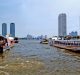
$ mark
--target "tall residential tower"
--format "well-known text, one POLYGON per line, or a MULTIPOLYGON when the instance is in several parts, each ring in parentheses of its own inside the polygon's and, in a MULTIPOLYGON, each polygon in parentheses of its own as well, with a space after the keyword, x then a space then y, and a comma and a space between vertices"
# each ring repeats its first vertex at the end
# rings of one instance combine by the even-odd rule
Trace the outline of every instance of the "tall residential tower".
POLYGON ((15 37, 15 23, 11 23, 10 26, 10 35, 13 37, 15 37))
POLYGON ((2 35, 5 37, 7 34, 7 24, 6 23, 2 23, 2 35))
POLYGON ((67 34, 67 28, 66 27, 67 23, 66 19, 67 21, 66 16, 66 14, 64 13, 60 14, 59 13, 58 20, 58 36, 60 37, 68 35, 67 34))

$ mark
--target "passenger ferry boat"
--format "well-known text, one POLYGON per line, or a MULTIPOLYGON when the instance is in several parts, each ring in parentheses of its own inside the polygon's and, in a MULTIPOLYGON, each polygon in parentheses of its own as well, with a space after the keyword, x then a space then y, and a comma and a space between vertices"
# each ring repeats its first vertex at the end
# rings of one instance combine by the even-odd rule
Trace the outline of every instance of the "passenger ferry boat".
POLYGON ((57 39, 51 38, 50 41, 50 46, 53 46, 59 48, 68 50, 76 52, 80 52, 80 40, 76 39, 66 40, 59 40, 56 38, 57 39))
POLYGON ((77 52, 80 52, 80 40, 57 40, 53 42, 53 46, 64 49, 77 52))

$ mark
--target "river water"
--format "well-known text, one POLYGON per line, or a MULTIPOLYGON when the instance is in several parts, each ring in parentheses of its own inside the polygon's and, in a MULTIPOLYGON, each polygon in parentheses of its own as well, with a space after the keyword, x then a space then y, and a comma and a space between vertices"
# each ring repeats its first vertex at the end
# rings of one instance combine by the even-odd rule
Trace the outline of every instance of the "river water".
POLYGON ((6 50, 3 54, 0 54, 0 75, 80 75, 80 53, 76 53, 68 51, 63 49, 59 49, 54 47, 48 46, 50 45, 39 44, 39 41, 25 40, 20 40, 18 44, 14 44, 16 45, 10 50, 6 50))

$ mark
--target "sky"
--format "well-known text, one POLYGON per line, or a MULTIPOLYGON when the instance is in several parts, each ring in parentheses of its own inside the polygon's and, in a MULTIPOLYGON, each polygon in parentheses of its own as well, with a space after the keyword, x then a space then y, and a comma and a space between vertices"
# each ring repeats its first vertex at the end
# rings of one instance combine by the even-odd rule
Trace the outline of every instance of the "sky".
POLYGON ((58 15, 61 13, 66 13, 67 17, 67 33, 71 32, 72 31, 78 31, 79 35, 80 33, 80 22, 79 24, 80 20, 80 0, 0 0, 0 35, 2 32, 2 23, 7 23, 8 33, 9 34, 10 27, 10 23, 13 22, 15 23, 16 27, 16 36, 20 37, 24 37, 28 35, 26 34, 30 34, 35 36, 42 35, 54 36, 58 35, 58 15))

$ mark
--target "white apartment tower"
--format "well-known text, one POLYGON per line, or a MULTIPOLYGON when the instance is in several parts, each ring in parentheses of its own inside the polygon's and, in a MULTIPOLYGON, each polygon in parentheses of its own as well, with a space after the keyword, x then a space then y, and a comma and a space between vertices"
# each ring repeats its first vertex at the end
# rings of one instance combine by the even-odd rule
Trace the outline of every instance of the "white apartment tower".
POLYGON ((66 28, 67 24, 66 14, 65 13, 61 13, 60 15, 59 13, 58 20, 58 36, 61 37, 68 35, 67 34, 67 26, 66 28))

